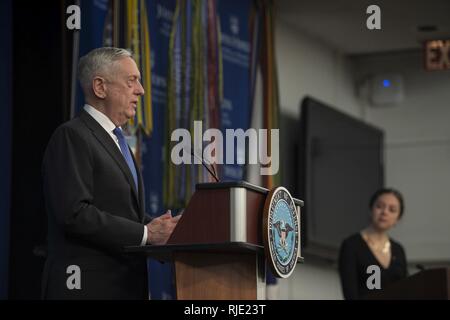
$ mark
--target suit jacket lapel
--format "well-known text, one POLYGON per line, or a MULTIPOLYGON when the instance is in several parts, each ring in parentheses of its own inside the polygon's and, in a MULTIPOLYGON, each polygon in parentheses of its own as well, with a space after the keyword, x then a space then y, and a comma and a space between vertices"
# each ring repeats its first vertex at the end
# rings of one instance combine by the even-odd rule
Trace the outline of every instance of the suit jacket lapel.
MULTIPOLYGON (((119 149, 107 132, 103 128, 102 126, 85 111, 83 110, 80 115, 81 118, 92 131, 94 135, 97 139, 103 146, 110 155, 116 162, 125 175, 133 191, 134 195, 139 207, 140 207, 139 197, 137 192, 135 183, 131 172, 126 162, 124 157, 119 149)), ((138 171, 137 165, 136 170, 138 171)))

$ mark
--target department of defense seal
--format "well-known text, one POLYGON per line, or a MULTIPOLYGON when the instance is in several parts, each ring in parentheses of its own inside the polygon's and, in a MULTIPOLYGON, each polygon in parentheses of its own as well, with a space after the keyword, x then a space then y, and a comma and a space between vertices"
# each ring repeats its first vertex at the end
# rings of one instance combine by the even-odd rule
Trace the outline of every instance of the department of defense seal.
POLYGON ((263 225, 264 245, 267 259, 275 276, 282 278, 286 278, 290 276, 296 266, 300 251, 299 245, 300 229, 299 219, 294 202, 288 190, 283 187, 279 187, 270 191, 266 199, 264 209, 263 225))

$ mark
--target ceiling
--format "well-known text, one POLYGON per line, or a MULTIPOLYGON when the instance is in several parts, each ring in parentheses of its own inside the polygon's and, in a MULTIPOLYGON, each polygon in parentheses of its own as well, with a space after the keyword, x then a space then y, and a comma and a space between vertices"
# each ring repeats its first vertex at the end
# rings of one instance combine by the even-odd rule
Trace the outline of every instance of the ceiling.
POLYGON ((450 0, 332 0, 275 0, 277 17, 289 26, 321 41, 345 54, 353 55, 417 49, 422 48, 421 41, 435 39, 450 39, 450 0), (367 30, 366 21, 370 15, 365 12, 370 4, 377 4, 381 10, 381 30, 367 30), (429 32, 418 31, 419 26, 435 26, 437 30, 429 32))

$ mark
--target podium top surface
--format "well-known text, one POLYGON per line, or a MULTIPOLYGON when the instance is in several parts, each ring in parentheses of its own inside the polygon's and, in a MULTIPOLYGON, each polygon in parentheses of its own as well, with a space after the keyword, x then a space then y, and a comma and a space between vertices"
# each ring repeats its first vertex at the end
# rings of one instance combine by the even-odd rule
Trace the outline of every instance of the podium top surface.
POLYGON ((171 261, 173 253, 178 252, 199 252, 222 253, 237 253, 254 252, 258 254, 264 254, 264 247, 248 243, 238 242, 229 242, 227 243, 212 243, 190 244, 176 244, 158 245, 132 246, 124 247, 124 253, 141 255, 153 258, 162 261, 171 261))
MULTIPOLYGON (((245 188, 259 193, 266 194, 270 191, 269 189, 259 186, 253 184, 246 181, 227 181, 223 182, 203 183, 200 183, 196 184, 196 190, 209 189, 214 189, 235 188, 245 188)), ((303 201, 299 199, 293 198, 295 205, 301 206, 305 205, 303 201)))
MULTIPOLYGON (((128 246, 123 248, 123 253, 128 254, 135 254, 152 258, 161 261, 168 262, 173 260, 173 254, 177 252, 187 252, 220 253, 237 253, 235 254, 253 252, 264 256, 264 246, 256 245, 250 243, 240 242, 228 242, 226 243, 212 243, 190 244, 175 244, 157 245, 135 246, 128 246)), ((304 257, 299 257, 297 263, 304 263, 304 257)))

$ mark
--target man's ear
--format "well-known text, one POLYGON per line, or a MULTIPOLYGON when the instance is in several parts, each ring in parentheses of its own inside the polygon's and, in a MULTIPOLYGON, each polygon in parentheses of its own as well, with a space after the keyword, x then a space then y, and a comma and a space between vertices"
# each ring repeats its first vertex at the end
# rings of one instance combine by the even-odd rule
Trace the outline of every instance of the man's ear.
POLYGON ((98 76, 94 78, 92 84, 92 88, 95 96, 100 99, 104 99, 106 96, 106 82, 104 78, 98 76))

